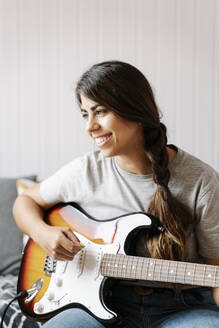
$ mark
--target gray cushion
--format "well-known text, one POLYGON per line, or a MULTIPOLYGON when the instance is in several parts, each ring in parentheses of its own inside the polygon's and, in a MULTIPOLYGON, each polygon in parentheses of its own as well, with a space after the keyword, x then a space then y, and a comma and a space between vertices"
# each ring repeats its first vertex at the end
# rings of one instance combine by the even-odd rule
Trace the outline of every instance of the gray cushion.
MULTIPOLYGON (((19 270, 22 248, 22 234, 17 227, 13 218, 12 213, 12 207, 17 195, 16 186, 16 180, 19 178, 0 178, 0 274, 5 275, 10 273, 13 274, 17 274, 19 270)), ((36 176, 27 176, 28 179, 36 180, 36 176)))

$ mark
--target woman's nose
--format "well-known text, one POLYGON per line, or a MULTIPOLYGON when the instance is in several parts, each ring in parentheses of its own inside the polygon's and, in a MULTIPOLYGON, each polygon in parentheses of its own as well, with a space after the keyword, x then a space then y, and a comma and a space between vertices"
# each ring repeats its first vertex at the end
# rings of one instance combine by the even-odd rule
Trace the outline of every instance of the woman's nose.
POLYGON ((87 132, 91 132, 98 129, 99 127, 99 123, 94 120, 96 119, 91 118, 87 121, 86 128, 87 132))

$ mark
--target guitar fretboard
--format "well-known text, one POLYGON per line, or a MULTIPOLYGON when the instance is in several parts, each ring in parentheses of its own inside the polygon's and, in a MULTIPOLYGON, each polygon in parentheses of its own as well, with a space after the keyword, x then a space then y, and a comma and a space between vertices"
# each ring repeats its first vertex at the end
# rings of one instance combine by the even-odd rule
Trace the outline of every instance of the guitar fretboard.
POLYGON ((210 287, 219 287, 219 266, 200 264, 185 262, 156 259, 124 255, 122 254, 104 254, 101 263, 100 269, 103 276, 125 279, 130 279, 158 281, 164 282, 185 284, 210 287))

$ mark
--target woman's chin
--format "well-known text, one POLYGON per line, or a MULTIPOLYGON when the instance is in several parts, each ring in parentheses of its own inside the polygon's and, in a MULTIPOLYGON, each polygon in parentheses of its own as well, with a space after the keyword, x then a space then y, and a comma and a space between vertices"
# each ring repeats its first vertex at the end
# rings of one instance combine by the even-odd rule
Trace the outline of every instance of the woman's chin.
POLYGON ((105 149, 100 149, 101 152, 104 157, 110 157, 115 156, 115 153, 108 149, 109 150, 105 149))

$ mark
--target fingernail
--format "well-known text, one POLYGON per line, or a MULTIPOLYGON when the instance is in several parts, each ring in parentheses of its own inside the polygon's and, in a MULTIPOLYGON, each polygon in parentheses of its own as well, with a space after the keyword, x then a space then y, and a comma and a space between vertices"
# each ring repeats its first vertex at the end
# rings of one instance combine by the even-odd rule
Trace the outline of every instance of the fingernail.
POLYGON ((83 248, 86 246, 84 244, 80 242, 80 247, 83 248))

